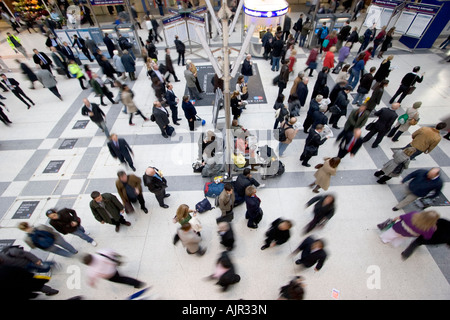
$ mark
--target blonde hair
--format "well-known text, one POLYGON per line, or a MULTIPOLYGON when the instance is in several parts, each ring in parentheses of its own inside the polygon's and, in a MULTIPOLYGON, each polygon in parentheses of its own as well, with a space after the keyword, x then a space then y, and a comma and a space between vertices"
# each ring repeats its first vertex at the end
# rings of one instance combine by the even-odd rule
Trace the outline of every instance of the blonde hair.
POLYGON ((245 190, 245 195, 249 197, 251 197, 256 191, 256 187, 252 185, 248 186, 245 190))
POLYGON ((238 96, 239 95, 239 91, 234 91, 231 96, 230 98, 234 98, 238 96))
POLYGON ((189 214, 189 206, 185 204, 181 204, 178 208, 176 212, 176 218, 179 222, 180 221, 186 218, 189 214))
POLYGON ((432 210, 428 210, 430 211, 426 211, 418 212, 412 215, 411 221, 414 226, 419 229, 425 231, 427 231, 431 229, 435 229, 437 221, 440 217, 440 216, 437 211, 432 210))
POLYGON ((337 47, 333 46, 328 50, 331 52, 336 52, 336 48, 337 47))

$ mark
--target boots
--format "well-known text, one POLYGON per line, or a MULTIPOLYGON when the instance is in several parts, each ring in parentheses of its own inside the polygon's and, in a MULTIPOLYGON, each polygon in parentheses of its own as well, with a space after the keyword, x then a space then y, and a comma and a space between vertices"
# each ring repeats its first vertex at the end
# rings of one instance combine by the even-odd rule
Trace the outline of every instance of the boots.
POLYGON ((390 180, 392 178, 388 176, 382 176, 378 181, 377 179, 377 183, 382 184, 386 184, 386 181, 390 180))

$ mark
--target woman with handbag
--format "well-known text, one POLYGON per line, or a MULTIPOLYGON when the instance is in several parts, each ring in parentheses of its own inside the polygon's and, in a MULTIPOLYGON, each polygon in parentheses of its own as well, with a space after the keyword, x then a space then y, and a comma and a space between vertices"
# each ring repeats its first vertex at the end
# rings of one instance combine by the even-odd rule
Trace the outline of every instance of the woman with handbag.
POLYGON ((384 52, 385 52, 390 48, 392 47, 393 36, 395 29, 395 27, 392 27, 387 33, 380 49, 380 51, 377 56, 378 58, 382 59, 383 57, 384 52))
POLYGON ((414 237, 415 238, 422 236, 425 240, 430 239, 437 228, 436 225, 437 221, 441 216, 435 211, 429 210, 431 211, 424 211, 418 212, 414 211, 386 221, 378 226, 379 229, 384 229, 380 236, 383 243, 391 243, 394 247, 398 247, 404 240, 406 238, 414 237))
POLYGON ((367 102, 366 103, 367 108, 365 109, 371 112, 374 110, 376 106, 380 104, 382 96, 383 96, 384 92, 384 88, 388 86, 389 82, 389 80, 385 79, 380 82, 378 86, 374 89, 371 96, 367 102))
POLYGON ((277 99, 273 107, 276 111, 275 116, 274 130, 278 128, 279 124, 283 122, 287 119, 289 119, 289 111, 288 107, 284 103, 284 98, 285 98, 283 94, 280 94, 277 99))
POLYGON ((389 77, 389 76, 391 69, 391 61, 392 61, 394 57, 393 55, 389 55, 386 59, 383 60, 374 76, 375 83, 372 88, 373 89, 382 81, 389 77))
POLYGON ((416 149, 412 147, 407 147, 409 148, 402 149, 395 151, 393 155, 393 159, 390 160, 383 165, 382 169, 375 172, 374 176, 379 178, 376 183, 382 184, 386 184, 386 181, 390 180, 391 178, 400 176, 405 169, 408 169, 410 161, 410 157, 416 152, 416 149))
POLYGON ((313 192, 315 193, 319 193, 319 189, 321 188, 326 191, 329 188, 331 177, 332 176, 336 175, 338 165, 340 164, 341 159, 338 157, 331 158, 325 158, 323 164, 319 164, 315 167, 317 170, 314 175, 316 179, 315 182, 309 185, 311 188, 314 187, 313 192))
POLYGON ((200 221, 196 218, 197 212, 194 210, 190 209, 188 205, 184 204, 183 204, 178 207, 175 217, 173 219, 173 223, 178 223, 182 226, 186 223, 190 223, 194 231, 199 235, 200 235, 201 227, 200 221))
MULTIPOLYGON (((239 94, 238 98, 241 102, 246 104, 246 100, 248 99, 248 88, 245 82, 244 77, 243 75, 240 75, 237 80, 236 86, 235 90, 239 92, 239 94)), ((245 104, 243 108, 244 110, 245 108, 245 104)))
POLYGON ((417 109, 421 108, 422 102, 418 101, 413 104, 413 106, 408 108, 405 113, 407 115, 407 119, 405 122, 401 123, 399 118, 396 125, 394 126, 393 127, 387 136, 388 137, 392 138, 392 142, 397 142, 399 137, 413 125, 417 124, 419 120, 419 113, 417 109))
POLYGON ((308 76, 311 77, 313 76, 313 72, 316 68, 317 70, 317 60, 319 53, 320 46, 316 46, 316 47, 312 49, 310 53, 306 62, 307 67, 305 68, 304 72, 305 72, 309 69, 310 71, 308 76))
POLYGON ((141 111, 138 109, 133 100, 134 96, 134 95, 130 88, 125 84, 123 84, 121 90, 121 97, 122 103, 126 106, 128 114, 129 114, 129 123, 130 127, 135 125, 132 121, 134 113, 139 114, 144 120, 145 121, 149 121, 149 119, 143 115, 141 111))
POLYGON ((366 53, 362 52, 354 59, 353 64, 351 68, 350 76, 348 80, 348 84, 352 86, 352 88, 355 88, 359 81, 361 73, 364 69, 365 65, 364 60, 365 54, 366 53))

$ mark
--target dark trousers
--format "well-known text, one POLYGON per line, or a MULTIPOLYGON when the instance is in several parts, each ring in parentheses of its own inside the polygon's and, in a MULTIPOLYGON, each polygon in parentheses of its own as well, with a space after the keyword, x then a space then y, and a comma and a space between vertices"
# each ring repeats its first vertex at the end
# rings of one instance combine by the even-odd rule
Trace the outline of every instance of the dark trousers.
POLYGON ((188 119, 188 123, 190 131, 194 131, 195 127, 195 118, 191 118, 193 119, 188 119))
POLYGON ((141 193, 135 197, 137 198, 132 200, 135 200, 133 201, 130 200, 131 203, 134 203, 139 202, 141 209, 144 209, 145 207, 145 201, 142 193, 141 193))
MULTIPOLYGON (((145 121, 147 119, 142 113, 139 109, 136 113, 136 115, 140 115, 145 121)), ((132 113, 134 112, 130 113, 129 120, 129 124, 130 124, 134 123, 132 121, 134 113, 132 113)))
POLYGON ((109 281, 117 283, 126 284, 132 286, 136 288, 140 287, 142 284, 141 282, 133 278, 122 276, 117 272, 116 273, 112 278, 108 279, 109 281))
POLYGON ((27 96, 26 95, 20 87, 16 87, 15 89, 11 90, 11 91, 15 96, 29 107, 31 106, 23 99, 25 98, 34 105, 34 102, 27 96))
POLYGON ((56 86, 54 87, 48 88, 54 95, 61 99, 61 96, 56 86))
POLYGON ((313 123, 313 117, 307 114, 307 115, 304 121, 303 125, 303 129, 304 133, 308 133, 309 128, 310 128, 313 123))
POLYGON ((172 120, 174 124, 178 122, 178 107, 174 106, 176 107, 170 107, 172 118, 172 120))
POLYGON ((256 228, 261 220, 262 220, 263 214, 261 210, 256 216, 248 216, 248 220, 247 227, 252 228, 256 228))
POLYGON ((400 125, 396 126, 394 126, 388 134, 387 137, 391 137, 392 139, 392 141, 398 141, 398 138, 404 133, 403 131, 399 131, 400 125))
POLYGON ((122 154, 118 157, 120 162, 123 163, 128 163, 128 165, 130 168, 134 168, 133 161, 129 153, 125 153, 123 154, 122 154))
POLYGON ((119 226, 121 224, 126 224, 126 221, 122 215, 120 215, 120 217, 119 221, 117 221, 113 219, 111 219, 111 224, 116 225, 114 226, 119 226))
POLYGON ((166 78, 166 80, 167 82, 170 77, 171 74, 173 76, 175 81, 179 81, 179 80, 176 75, 174 71, 169 71, 168 70, 169 74, 166 78))
MULTIPOLYGON (((410 156, 410 160, 412 160, 419 155, 423 153, 424 152, 417 149, 415 153, 414 154, 410 156)), ((411 145, 411 144, 409 144, 403 148, 401 149, 405 149, 412 146, 411 145)))
POLYGON ((337 158, 338 157, 342 159, 343 158, 349 153, 345 148, 343 149, 340 148, 338 152, 337 158))
POLYGON ((164 206, 164 199, 166 194, 165 189, 161 189, 161 190, 153 192, 154 193, 157 200, 160 206, 164 206))
POLYGON ((301 160, 303 165, 308 164, 308 162, 312 157, 312 155, 307 154, 305 150, 304 150, 300 157, 300 162, 301 160))
POLYGON ((407 96, 407 93, 409 88, 408 86, 400 85, 399 89, 397 91, 394 95, 390 100, 389 103, 393 103, 397 97, 397 96, 401 95, 398 101, 396 102, 401 103, 403 99, 407 96))
POLYGON ((40 68, 48 70, 51 74, 53 74, 52 71, 51 65, 49 64, 45 64, 40 66, 42 67, 40 68))
POLYGON ((178 65, 180 65, 180 61, 181 61, 183 66, 185 65, 185 52, 178 52, 178 65))
POLYGON ((3 111, 1 107, 0 110, 0 121, 1 121, 5 124, 7 124, 12 123, 7 116, 3 111))
POLYGON ((88 49, 85 47, 86 48, 82 48, 81 50, 86 57, 87 57, 90 62, 93 62, 94 61, 91 56, 88 49))
POLYGON ((342 114, 333 114, 330 116, 329 123, 330 124, 334 126, 337 126, 337 122, 338 124, 340 117, 341 119, 342 114))
POLYGON ((86 79, 84 75, 82 77, 78 78, 79 83, 81 87, 83 90, 86 89, 87 89, 84 84, 83 80, 87 81, 86 80, 86 79))
POLYGON ((369 141, 376 133, 377 135, 377 136, 373 144, 372 145, 373 148, 377 147, 382 140, 386 134, 386 132, 382 132, 375 129, 376 130, 371 130, 363 139, 363 143, 369 141))

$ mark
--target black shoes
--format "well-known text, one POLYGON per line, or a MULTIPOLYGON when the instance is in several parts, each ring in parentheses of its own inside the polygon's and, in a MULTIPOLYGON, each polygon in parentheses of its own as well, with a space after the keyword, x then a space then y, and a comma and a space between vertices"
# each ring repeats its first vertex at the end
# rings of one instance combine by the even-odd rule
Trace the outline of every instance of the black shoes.
POLYGON ((163 205, 159 206, 166 209, 170 207, 169 206, 165 204, 163 205))
POLYGON ((141 209, 146 215, 148 213, 148 209, 144 207, 145 208, 141 208, 141 209))

